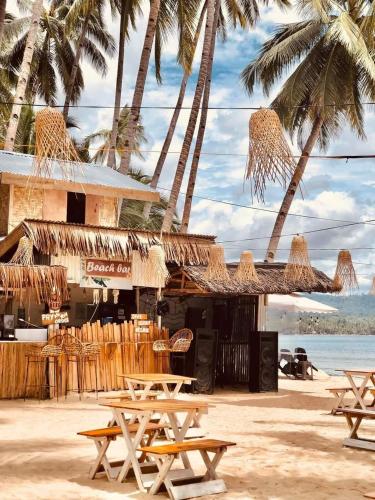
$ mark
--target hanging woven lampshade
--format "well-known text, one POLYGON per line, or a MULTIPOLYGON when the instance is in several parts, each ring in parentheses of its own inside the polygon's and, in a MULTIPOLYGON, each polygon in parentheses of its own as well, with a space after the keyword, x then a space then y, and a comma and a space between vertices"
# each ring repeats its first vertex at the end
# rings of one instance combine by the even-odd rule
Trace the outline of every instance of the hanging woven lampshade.
POLYGON ((74 147, 66 128, 66 124, 63 116, 61 112, 55 108, 48 107, 36 113, 35 120, 35 133, 36 137, 35 146, 34 176, 41 177, 51 177, 53 173, 53 168, 55 161, 59 164, 64 178, 68 180, 72 180, 74 163, 79 163, 80 159, 74 147))
POLYGON ((169 273, 165 263, 165 254, 162 246, 152 245, 149 250, 148 257, 142 258, 138 251, 133 251, 132 258, 132 285, 136 286, 156 288, 164 288, 166 281, 169 276, 169 273))
POLYGON ((10 263, 16 263, 22 265, 33 265, 33 244, 31 240, 25 236, 20 238, 17 249, 10 261, 10 263))
POLYGON ((287 266, 285 269, 285 278, 293 283, 297 283, 302 285, 309 286, 316 282, 316 278, 309 258, 307 242, 303 236, 298 235, 293 238, 287 266))
POLYGON ((229 274, 225 263, 224 250, 223 245, 211 245, 209 248, 209 255, 207 268, 205 274, 205 278, 212 280, 225 281, 229 280, 229 274))
POLYGON ((253 255, 251 251, 243 251, 240 257, 240 262, 235 273, 235 278, 242 282, 255 282, 253 281, 260 282, 255 268, 253 259, 253 255))
POLYGON ((369 292, 370 295, 375 295, 375 275, 372 279, 372 285, 369 292))
POLYGON ((58 289, 54 288, 47 299, 47 303, 50 311, 59 311, 62 305, 62 299, 60 291, 58 289))
POLYGON ((335 275, 333 281, 334 288, 339 292, 341 291, 342 293, 349 292, 354 289, 358 288, 358 283, 350 252, 347 250, 340 250, 338 257, 336 270, 335 275))
POLYGON ((295 162, 288 144, 284 136, 283 131, 278 115, 274 110, 262 108, 251 115, 249 122, 249 154, 246 172, 246 179, 251 179, 252 183, 252 189, 256 197, 263 201, 267 181, 280 183, 285 188, 288 181, 293 174, 296 166, 295 162))

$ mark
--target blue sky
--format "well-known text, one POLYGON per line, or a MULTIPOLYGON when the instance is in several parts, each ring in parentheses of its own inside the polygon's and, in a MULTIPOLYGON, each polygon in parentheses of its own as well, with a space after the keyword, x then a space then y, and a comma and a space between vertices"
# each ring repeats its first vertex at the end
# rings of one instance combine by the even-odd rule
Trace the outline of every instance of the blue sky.
MULTIPOLYGON (((243 181, 248 145, 248 122, 251 110, 210 110, 203 151, 207 152, 236 154, 245 156, 218 156, 202 155, 195 194, 241 204, 278 209, 283 195, 282 189, 277 186, 269 186, 264 205, 252 201, 249 186, 243 181)), ((375 160, 330 161, 324 160, 310 160, 304 179, 304 200, 299 195, 292 206, 292 212, 322 217, 347 220, 363 220, 375 218, 373 203, 375 183, 375 160)), ((250 99, 244 91, 239 80, 240 72, 255 55, 260 45, 271 34, 277 23, 297 20, 295 12, 283 13, 273 6, 262 9, 261 20, 253 31, 229 30, 226 43, 218 42, 215 57, 210 106, 266 106, 273 97, 266 99, 258 88, 250 99)), ((190 227, 191 232, 215 234, 222 241, 269 236, 276 215, 215 203, 195 198, 190 227)), ((144 99, 144 106, 175 106, 182 73, 176 62, 176 40, 170 39, 166 45, 163 57, 163 84, 158 86, 151 67, 148 75, 144 99)), ((333 248, 374 247, 375 226, 362 225, 342 229, 307 235, 310 248, 333 248)), ((101 78, 85 63, 86 85, 80 104, 113 105, 116 73, 116 58, 109 61, 109 73, 105 79, 101 78)), ((370 109, 367 115, 367 141, 361 141, 346 128, 331 144, 327 154, 368 154, 374 151, 375 134, 373 113, 370 109)), ((145 19, 139 21, 138 31, 133 33, 126 49, 123 103, 130 103, 144 35, 145 19)), ((148 140, 146 150, 160 150, 162 145, 172 111, 166 110, 143 110, 143 122, 148 140)), ((111 109, 96 110, 72 111, 80 125, 79 135, 83 136, 104 127, 111 127, 111 109)), ((374 270, 372 263, 374 254, 373 250, 352 250, 362 291, 368 291, 374 270)), ((225 244, 227 261, 237 259, 243 249, 253 248, 256 260, 263 260, 267 243, 265 239, 251 242, 241 241, 225 244)), ((335 225, 330 222, 290 217, 283 231, 287 234, 335 225)), ((326 250, 311 251, 311 262, 331 276, 334 272, 337 252, 326 250)), ((159 185, 167 189, 171 186, 178 156, 170 153, 159 185)), ((190 111, 182 111, 171 151, 179 151, 190 111)), ((158 155, 153 153, 145 153, 145 161, 134 160, 134 165, 149 173, 153 171, 158 155)), ((191 105, 198 67, 196 62, 184 105, 191 105)), ((281 241, 278 259, 286 261, 291 238, 285 237, 281 241)), ((119 23, 108 18, 111 33, 116 36, 119 23)), ((14 11, 15 0, 9 2, 9 9, 14 11)), ((297 145, 293 143, 292 148, 296 155, 299 151, 297 145)), ((182 196, 178 206, 181 212, 182 196)), ((188 176, 187 172, 183 190, 188 176)))

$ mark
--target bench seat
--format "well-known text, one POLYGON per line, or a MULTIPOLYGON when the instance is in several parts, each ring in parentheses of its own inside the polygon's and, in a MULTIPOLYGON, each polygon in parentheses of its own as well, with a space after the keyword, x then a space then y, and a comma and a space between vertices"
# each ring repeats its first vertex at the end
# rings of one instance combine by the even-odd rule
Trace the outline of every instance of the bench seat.
MULTIPOLYGON (((77 434, 85 436, 91 438, 96 438, 115 437, 122 434, 122 430, 121 430, 120 426, 114 426, 110 427, 103 428, 90 430, 78 432, 77 434)), ((167 426, 164 424, 154 423, 150 422, 152 423, 147 424, 145 431, 151 431, 162 430, 167 426)), ((132 424, 128 424, 128 428, 130 433, 136 433, 140 424, 134 423, 132 424)))
POLYGON ((204 450, 210 451, 228 447, 229 446, 233 446, 237 443, 232 442, 213 439, 204 439, 200 440, 192 440, 169 444, 146 447, 139 448, 139 451, 149 454, 162 455, 175 455, 184 452, 204 450))

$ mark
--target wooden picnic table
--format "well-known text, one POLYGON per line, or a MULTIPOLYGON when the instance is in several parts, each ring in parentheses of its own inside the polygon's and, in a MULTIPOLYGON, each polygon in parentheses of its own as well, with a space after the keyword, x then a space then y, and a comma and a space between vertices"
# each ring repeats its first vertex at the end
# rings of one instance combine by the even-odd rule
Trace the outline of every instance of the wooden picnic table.
MULTIPOLYGON (((351 388, 354 395, 355 399, 350 407, 353 408, 359 405, 361 409, 366 410, 368 406, 365 401, 365 397, 369 389, 368 384, 370 383, 375 387, 375 370, 348 369, 338 370, 344 372, 349 382, 351 388), (355 378, 361 380, 360 384, 356 383, 355 378)), ((373 396, 373 400, 370 406, 375 406, 375 399, 373 396)))
POLYGON ((180 391, 183 384, 190 384, 197 379, 195 378, 178 375, 158 373, 146 373, 142 374, 118 374, 119 377, 123 378, 129 388, 129 392, 133 400, 142 399, 147 399, 149 393, 155 385, 161 385, 165 396, 170 399, 175 399, 180 391), (143 394, 136 393, 135 388, 136 385, 144 385, 143 394), (174 385, 174 388, 170 389, 169 385, 174 385))
MULTIPOLYGON (((137 456, 137 449, 139 448, 147 426, 151 421, 155 414, 164 415, 172 431, 174 440, 177 442, 183 441, 190 426, 196 416, 208 412, 208 403, 201 401, 168 399, 142 400, 138 400, 134 401, 126 401, 102 403, 102 405, 111 408, 114 419, 121 428, 125 443, 126 451, 126 457, 117 478, 118 482, 123 482, 132 468, 140 491, 145 492, 147 487, 154 481, 155 475, 146 474, 142 472, 142 467, 149 466, 149 462, 142 463, 137 456), (129 431, 129 426, 132 425, 125 415, 131 414, 139 423, 138 431, 133 437, 129 431), (186 415, 181 425, 177 418, 177 413, 185 413, 186 415)), ((180 453, 184 468, 178 472, 181 478, 188 478, 194 475, 186 452, 180 453)), ((174 475, 178 474, 174 471, 174 475)))

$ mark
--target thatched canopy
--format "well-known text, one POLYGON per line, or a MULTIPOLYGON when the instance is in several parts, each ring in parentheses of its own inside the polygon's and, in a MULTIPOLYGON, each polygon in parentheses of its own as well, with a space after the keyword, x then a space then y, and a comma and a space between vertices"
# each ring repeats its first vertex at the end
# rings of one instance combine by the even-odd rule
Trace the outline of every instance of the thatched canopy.
POLYGON ((22 236, 27 236, 39 252, 46 255, 69 254, 83 257, 128 260, 134 250, 144 256, 148 254, 149 248, 154 245, 162 245, 166 256, 166 261, 180 265, 199 265, 207 263, 209 246, 214 244, 215 236, 193 235, 174 233, 165 233, 160 237, 160 233, 143 230, 128 229, 49 221, 26 219, 0 243, 0 257, 16 244, 22 236))
POLYGON ((316 280, 314 285, 308 286, 290 281, 286 280, 284 272, 286 265, 285 263, 256 263, 255 266, 259 281, 254 280, 248 283, 244 283, 235 278, 235 272, 238 266, 234 264, 227 265, 230 279, 221 281, 207 279, 205 266, 185 266, 171 271, 171 276, 164 294, 181 295, 207 294, 224 295, 250 295, 273 294, 289 294, 293 292, 311 292, 332 293, 336 291, 332 280, 322 272, 314 268, 313 269, 316 280))
POLYGON ((10 295, 19 296, 28 289, 35 293, 36 299, 38 303, 46 302, 52 291, 57 290, 61 296, 63 300, 67 299, 69 295, 67 281, 67 268, 60 266, 26 265, 10 264, 0 263, 0 289, 6 297, 10 295))

